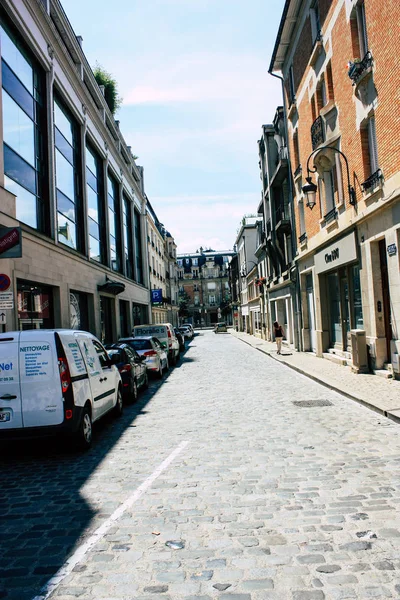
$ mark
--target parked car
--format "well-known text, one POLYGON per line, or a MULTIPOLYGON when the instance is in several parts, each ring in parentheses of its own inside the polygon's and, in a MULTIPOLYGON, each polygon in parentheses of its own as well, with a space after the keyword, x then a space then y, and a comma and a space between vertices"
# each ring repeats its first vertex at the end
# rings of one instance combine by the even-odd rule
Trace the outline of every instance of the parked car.
POLYGON ((217 322, 214 328, 214 333, 228 332, 227 331, 227 326, 225 322, 217 322))
POLYGON ((185 339, 181 332, 176 328, 174 328, 174 331, 179 343, 180 351, 181 352, 185 351, 185 339))
POLYGON ((0 334, 0 440, 9 437, 56 435, 63 433, 73 435, 81 449, 87 449, 92 443, 92 424, 111 410, 119 417, 123 410, 122 385, 121 378, 116 366, 111 363, 104 347, 96 337, 87 332, 70 330, 41 330, 14 331, 0 334))
POLYGON ((168 353, 169 364, 174 365, 179 357, 179 343, 175 335, 173 326, 169 323, 164 323, 162 324, 155 324, 135 326, 132 331, 133 337, 153 336, 159 340, 168 353))
POLYGON ((184 337, 185 339, 190 340, 193 338, 193 334, 190 328, 186 326, 180 326, 178 329, 184 337))
POLYGON ((148 388, 148 375, 144 356, 139 356, 135 349, 124 343, 118 343, 105 346, 112 364, 115 364, 119 371, 121 377, 125 399, 129 402, 136 402, 138 395, 138 389, 143 387, 148 388))
POLYGON ((139 356, 145 356, 146 358, 145 363, 148 370, 149 371, 157 375, 160 380, 162 378, 164 370, 167 371, 169 368, 168 356, 166 351, 159 340, 153 336, 145 336, 141 337, 122 338, 119 341, 127 344, 134 349, 135 349, 139 356))
POLYGON ((181 326, 184 327, 188 327, 191 331, 194 337, 194 329, 192 324, 188 323, 182 323, 181 326))

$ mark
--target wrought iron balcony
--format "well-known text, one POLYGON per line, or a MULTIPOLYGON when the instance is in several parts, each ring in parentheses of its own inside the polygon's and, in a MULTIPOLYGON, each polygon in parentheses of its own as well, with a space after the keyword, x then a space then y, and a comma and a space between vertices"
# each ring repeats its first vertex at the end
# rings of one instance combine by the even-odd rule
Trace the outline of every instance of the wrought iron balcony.
POLYGON ((275 215, 275 224, 276 222, 275 228, 277 231, 281 229, 283 231, 290 231, 290 220, 287 208, 283 204, 279 204, 276 208, 275 215))
POLYGON ((361 61, 349 62, 348 76, 352 81, 355 86, 360 79, 365 73, 373 64, 373 59, 372 55, 369 50, 361 61))
POLYGON ((295 170, 293 175, 295 179, 302 171, 302 166, 300 163, 295 170))
POLYGON ((307 233, 305 232, 299 236, 299 242, 300 244, 304 244, 307 240, 307 233))
POLYGON ((312 145, 313 151, 321 144, 325 141, 325 129, 324 122, 321 116, 318 116, 314 122, 311 127, 311 133, 312 145))
POLYGON ((338 215, 336 207, 335 207, 329 211, 324 215, 324 219, 326 223, 336 220, 338 215))
POLYGON ((364 192, 368 192, 373 188, 379 183, 380 183, 383 178, 383 174, 380 168, 369 177, 361 184, 361 185, 364 192))

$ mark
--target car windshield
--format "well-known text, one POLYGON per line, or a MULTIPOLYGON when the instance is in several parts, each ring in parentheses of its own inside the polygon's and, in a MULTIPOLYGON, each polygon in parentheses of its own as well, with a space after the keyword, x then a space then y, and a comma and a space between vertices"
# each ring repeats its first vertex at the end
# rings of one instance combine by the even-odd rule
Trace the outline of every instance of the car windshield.
POLYGON ((150 340, 136 339, 133 340, 128 343, 134 348, 137 350, 143 350, 150 349, 152 348, 150 340))

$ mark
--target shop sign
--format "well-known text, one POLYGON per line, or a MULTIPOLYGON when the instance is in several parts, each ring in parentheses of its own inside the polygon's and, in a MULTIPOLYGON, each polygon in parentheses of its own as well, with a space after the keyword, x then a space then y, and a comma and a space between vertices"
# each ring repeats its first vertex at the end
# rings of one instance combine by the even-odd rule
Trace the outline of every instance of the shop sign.
POLYGON ((389 256, 397 255, 396 254, 397 252, 397 248, 396 244, 391 244, 387 246, 387 251, 389 256))
POLYGON ((151 300, 152 304, 162 304, 162 289, 155 289, 151 290, 151 300))
POLYGON ((1 310, 8 309, 13 309, 14 307, 14 297, 13 292, 0 292, 0 308, 1 310))
POLYGON ((22 242, 21 227, 0 227, 0 258, 18 258, 22 257, 22 242))
POLYGON ((357 250, 355 232, 352 233, 336 241, 323 250, 315 254, 314 261, 316 274, 321 273, 329 270, 336 269, 346 264, 357 260, 357 250))

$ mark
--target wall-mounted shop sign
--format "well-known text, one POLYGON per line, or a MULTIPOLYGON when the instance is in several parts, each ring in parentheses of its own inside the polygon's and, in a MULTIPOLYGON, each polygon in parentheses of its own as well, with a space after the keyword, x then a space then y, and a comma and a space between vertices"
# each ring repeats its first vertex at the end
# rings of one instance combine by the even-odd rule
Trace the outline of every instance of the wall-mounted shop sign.
POLYGON ((20 227, 0 227, 0 258, 18 258, 22 257, 22 236, 20 227))
POLYGON ((314 260, 315 270, 316 273, 322 273, 326 271, 338 268, 343 265, 357 260, 357 250, 355 232, 352 233, 334 242, 323 250, 315 254, 314 260))
POLYGON ((389 256, 392 256, 397 254, 397 248, 396 244, 391 244, 387 246, 387 252, 389 256))

